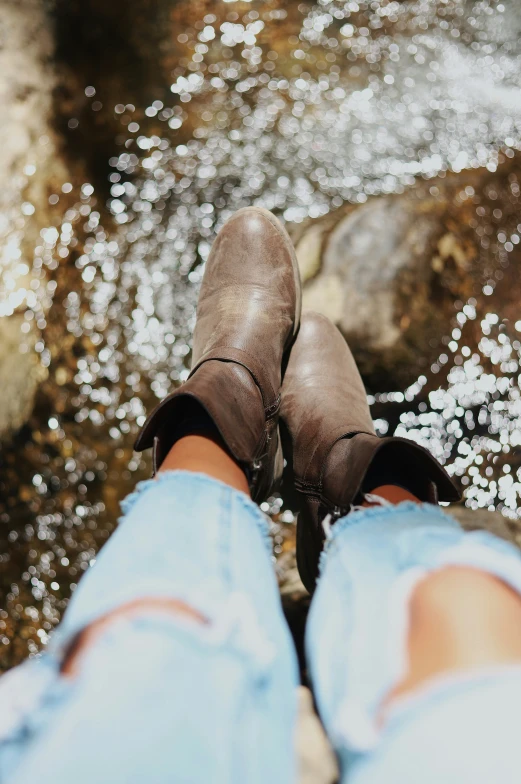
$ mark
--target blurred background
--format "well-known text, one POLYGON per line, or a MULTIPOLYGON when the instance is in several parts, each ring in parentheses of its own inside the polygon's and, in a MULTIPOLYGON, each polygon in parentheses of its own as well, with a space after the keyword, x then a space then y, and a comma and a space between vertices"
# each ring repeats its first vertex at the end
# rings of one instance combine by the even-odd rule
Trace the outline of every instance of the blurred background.
MULTIPOLYGON (((330 315, 348 339, 361 366, 378 432, 403 435, 428 447, 463 484, 466 508, 459 515, 521 543, 520 294, 521 5, 484 0, 267 0, 53 0, 0 0, 0 669, 5 669, 44 647, 80 577, 118 522, 119 500, 150 472, 150 464, 131 449, 137 431, 153 404, 187 376, 197 290, 214 235, 233 211, 249 204, 263 205, 282 217, 296 243, 304 286, 304 305, 330 315)), ((304 595, 294 567, 294 517, 291 498, 272 497, 263 507, 271 516, 278 573, 286 602, 304 595)))

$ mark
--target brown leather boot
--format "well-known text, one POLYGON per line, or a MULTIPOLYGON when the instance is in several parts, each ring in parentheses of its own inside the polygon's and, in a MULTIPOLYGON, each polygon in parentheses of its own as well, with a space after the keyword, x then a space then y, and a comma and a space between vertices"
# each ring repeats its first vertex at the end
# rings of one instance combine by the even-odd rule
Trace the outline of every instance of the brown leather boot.
POLYGON ((352 354, 340 332, 326 317, 316 313, 307 313, 303 316, 299 335, 292 349, 282 388, 281 420, 285 455, 291 470, 300 505, 297 529, 297 561, 301 578, 309 591, 313 591, 318 572, 318 564, 325 538, 322 523, 326 515, 331 515, 333 520, 348 513, 351 506, 363 500, 363 494, 385 484, 399 485, 414 494, 419 500, 433 503, 459 500, 459 493, 446 472, 426 450, 406 439, 395 437, 380 438, 375 434, 364 386, 352 354))
POLYGON ((301 305, 300 277, 293 247, 285 230, 273 214, 264 209, 250 207, 237 211, 227 222, 216 238, 206 265, 198 302, 196 324, 193 338, 192 367, 188 380, 160 403, 148 418, 136 442, 135 449, 141 451, 152 446, 154 450, 154 472, 158 469, 174 442, 191 431, 194 409, 200 411, 206 421, 210 418, 230 453, 246 470, 253 499, 258 500, 266 496, 281 477, 283 464, 278 428, 282 365, 298 331, 301 305))

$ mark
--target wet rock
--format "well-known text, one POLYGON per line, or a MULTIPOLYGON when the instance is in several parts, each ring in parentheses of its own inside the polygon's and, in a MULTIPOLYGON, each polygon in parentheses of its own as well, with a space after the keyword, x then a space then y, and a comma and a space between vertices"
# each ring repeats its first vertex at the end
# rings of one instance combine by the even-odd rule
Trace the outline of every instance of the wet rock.
MULTIPOLYGON (((486 190, 493 175, 485 170, 437 178, 429 183, 421 183, 402 194, 374 198, 359 206, 347 205, 294 231, 298 259, 304 284, 303 308, 317 310, 329 316, 339 327, 350 343, 363 374, 373 389, 402 388, 411 382, 436 359, 454 313, 454 303, 465 300, 475 288, 479 275, 479 239, 472 230, 475 214, 470 196, 486 190)), ((506 180, 511 170, 507 164, 501 176, 506 180)))
MULTIPOLYGON (((441 32, 436 3, 430 4, 427 27, 436 36, 438 61, 445 66, 456 41, 472 71, 472 87, 495 70, 484 56, 493 42, 499 81, 462 112, 469 81, 443 77, 432 89, 443 94, 447 112, 441 122, 428 85, 433 54, 425 43, 412 63, 403 49, 395 66, 388 54, 394 36, 412 35, 418 21, 416 4, 400 4, 400 13, 373 32, 370 8, 336 10, 332 24, 317 32, 316 13, 326 13, 323 3, 215 4, 173 0, 53 1, 55 45, 54 75, 46 58, 53 47, 42 1, 0 2, 4 49, 11 63, 1 91, 30 82, 27 103, 8 97, 5 112, 21 112, 8 141, 38 140, 23 147, 35 154, 36 172, 28 178, 21 154, 14 170, 25 174, 3 206, 14 205, 12 241, 31 269, 39 301, 26 315, 38 332, 38 345, 50 369, 27 424, 2 452, 0 478, 1 619, 7 624, 0 652, 0 667, 7 667, 38 650, 57 621, 78 578, 115 526, 118 501, 150 468, 131 451, 140 418, 171 385, 179 382, 189 363, 189 332, 202 264, 221 218, 252 201, 272 209, 307 232, 300 254, 308 289, 322 273, 322 253, 340 220, 376 204, 390 205, 371 221, 373 237, 394 206, 413 211, 401 226, 418 238, 412 270, 404 262, 388 284, 401 281, 388 324, 396 342, 378 352, 362 341, 355 347, 368 381, 384 391, 371 410, 381 433, 407 426, 450 465, 462 437, 485 456, 480 474, 470 474, 472 460, 462 469, 471 500, 490 482, 488 505, 503 502, 493 486, 507 459, 514 475, 518 451, 504 452, 489 474, 490 439, 477 443, 487 432, 504 438, 518 413, 508 396, 518 377, 513 362, 496 363, 492 340, 508 340, 517 359, 515 325, 519 317, 519 170, 503 165, 519 142, 504 113, 517 87, 507 75, 515 72, 515 48, 496 46, 484 14, 471 47, 465 18, 441 32), (485 374, 497 371, 498 390, 485 393, 483 409, 456 393, 453 369, 466 364, 468 354, 481 357, 485 374), (441 169, 495 165, 496 175, 483 169, 424 183, 409 193, 375 200, 375 194, 412 186, 411 168, 432 177, 441 169), (451 421, 438 418, 428 438, 416 414, 433 412, 428 395, 442 386, 452 394, 451 421), (429 364, 433 352, 441 361, 431 367, 420 397, 399 402, 386 395, 429 364), (451 335, 475 275, 476 316, 466 322, 455 349, 442 342, 451 335), (374 200, 361 207, 347 206, 314 223, 298 223, 348 199, 354 203, 366 196, 374 200), (438 163, 415 167, 426 150, 424 130, 432 127, 438 163), (41 225, 55 226, 58 237, 37 253, 41 225), (54 124, 61 134, 59 146, 45 120, 52 89, 54 124), (104 202, 121 191, 115 227, 104 202), (433 297, 421 293, 413 319, 410 304, 420 283, 433 297), (33 216, 20 217, 21 198, 36 208, 33 216), (484 333, 480 326, 487 313, 500 319, 484 333), (245 44, 241 30, 250 25, 255 44, 245 44), (47 212, 48 196, 59 199, 54 217, 47 212), (343 13, 356 36, 341 34, 343 13), (429 259, 418 280, 416 261, 429 259), (417 231, 419 221, 425 221, 427 240, 417 231), (62 184, 73 186, 68 203, 62 184), (388 134, 382 151, 379 128, 388 134), (482 298, 483 276, 489 289, 482 298)), ((301 636, 305 604, 293 563, 289 567, 283 601, 301 636)), ((285 556, 289 545, 274 531, 275 550, 285 556)), ((402 252, 396 240, 389 254, 402 252)), ((507 24, 514 44, 516 27, 507 24)))
POLYGON ((31 412, 38 383, 45 371, 40 365, 35 352, 28 339, 21 331, 21 327, 24 321, 22 316, 15 315, 8 318, 0 319, 0 383, 2 390, 2 405, 0 409, 0 439, 4 438, 13 431, 21 427, 27 420, 31 412))
POLYGON ((53 70, 49 62, 53 49, 53 42, 50 23, 44 9, 44 3, 39 0, 23 0, 15 4, 9 0, 1 0, 0 5, 0 94, 2 98, 2 124, 0 128, 0 175, 3 179, 0 191, 0 205, 3 219, 17 211, 12 201, 19 198, 24 187, 28 182, 24 168, 28 163, 35 167, 48 157, 47 145, 52 142, 47 135, 49 116, 52 104, 52 92, 55 82, 53 70))
POLYGON ((279 576, 279 585, 281 596, 296 601, 305 596, 309 595, 302 582, 297 568, 294 535, 296 531, 292 530, 293 538, 291 542, 292 547, 277 558, 277 572, 279 576))
POLYGON ((31 272, 34 250, 40 229, 50 221, 49 188, 55 180, 63 182, 66 178, 50 123, 55 76, 50 60, 54 47, 51 24, 45 9, 45 3, 38 0, 25 0, 15 3, 4 0, 0 3, 0 92, 2 107, 2 122, 0 128, 0 385, 2 391, 2 408, 0 412, 0 440, 24 424, 31 411, 35 391, 43 370, 39 367, 34 349, 36 330, 32 323, 28 334, 21 331, 25 301, 23 290, 34 291, 40 284, 32 285, 34 278, 31 272))
POLYGON ((336 758, 318 717, 314 710, 313 699, 310 690, 301 686, 298 690, 298 717, 297 722, 296 745, 298 764, 298 778, 299 784, 332 784, 337 781, 339 773, 336 758))
POLYGON ((518 520, 513 520, 504 516, 499 512, 482 509, 473 509, 458 506, 450 508, 450 512, 458 521, 466 531, 486 530, 498 537, 510 542, 518 547, 521 546, 521 522, 518 520))

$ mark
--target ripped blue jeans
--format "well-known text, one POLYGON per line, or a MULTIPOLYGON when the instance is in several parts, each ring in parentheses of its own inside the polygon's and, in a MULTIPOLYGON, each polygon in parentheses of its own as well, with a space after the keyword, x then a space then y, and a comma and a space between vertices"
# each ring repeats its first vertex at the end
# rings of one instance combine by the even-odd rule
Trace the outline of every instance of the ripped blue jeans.
MULTIPOLYGON (((123 521, 78 586, 61 625, 45 653, 0 678, 0 782, 12 784, 143 784, 290 784, 295 781, 294 737, 298 672, 296 657, 280 604, 264 515, 245 495, 203 475, 175 471, 145 483, 125 503, 123 521), (84 654, 74 678, 64 678, 59 669, 71 644, 83 628, 124 604, 147 597, 172 598, 191 606, 208 621, 202 624, 187 616, 159 613, 115 618, 84 654)), ((465 534, 453 519, 434 506, 405 503, 391 508, 377 507, 355 512, 333 525, 322 560, 321 576, 309 614, 306 648, 318 709, 341 764, 342 781, 358 784, 481 784, 518 782, 517 739, 521 708, 521 667, 502 668, 435 682, 395 705, 381 729, 376 719, 381 700, 403 673, 406 662, 407 599, 416 584, 427 572, 451 564, 472 566, 493 573, 521 593, 521 557, 514 547, 484 532, 465 534)))

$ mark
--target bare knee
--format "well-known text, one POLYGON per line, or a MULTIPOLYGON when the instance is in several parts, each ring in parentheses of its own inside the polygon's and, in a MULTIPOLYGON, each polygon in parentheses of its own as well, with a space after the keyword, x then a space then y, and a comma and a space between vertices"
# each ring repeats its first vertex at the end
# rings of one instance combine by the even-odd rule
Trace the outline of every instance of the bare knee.
POLYGON ((483 668, 505 664, 521 663, 521 597, 502 581, 483 571, 466 567, 450 566, 431 573, 419 583, 412 595, 409 608, 408 667, 406 675, 393 690, 388 700, 414 690, 431 678, 444 674, 463 673, 483 668))
POLYGON ((181 616, 201 624, 207 624, 207 619, 194 609, 185 603, 175 599, 167 598, 145 597, 125 604, 106 614, 85 628, 74 640, 65 658, 62 668, 62 674, 68 677, 72 677, 77 673, 80 660, 85 653, 104 632, 118 620, 154 615, 181 616))
POLYGON ((503 638, 511 620, 521 621, 521 597, 506 584, 489 573, 469 567, 450 566, 431 573, 418 584, 412 596, 410 606, 410 632, 419 631, 436 623, 441 624, 442 631, 452 629, 454 636, 463 630, 470 643, 491 638, 503 638))

